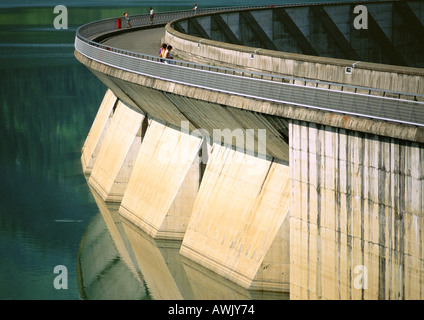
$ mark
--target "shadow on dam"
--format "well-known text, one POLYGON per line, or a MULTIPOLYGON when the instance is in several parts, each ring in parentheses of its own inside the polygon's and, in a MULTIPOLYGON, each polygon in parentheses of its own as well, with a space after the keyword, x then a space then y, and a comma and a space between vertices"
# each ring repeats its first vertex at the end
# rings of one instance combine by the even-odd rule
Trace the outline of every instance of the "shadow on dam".
POLYGON ((424 67, 424 29, 423 25, 424 13, 424 3, 420 1, 382 1, 366 3, 357 9, 358 3, 284 7, 275 8, 271 7, 259 10, 247 10, 218 13, 180 20, 174 23, 172 27, 179 32, 206 39, 240 45, 292 53, 316 56, 421 68, 424 67))

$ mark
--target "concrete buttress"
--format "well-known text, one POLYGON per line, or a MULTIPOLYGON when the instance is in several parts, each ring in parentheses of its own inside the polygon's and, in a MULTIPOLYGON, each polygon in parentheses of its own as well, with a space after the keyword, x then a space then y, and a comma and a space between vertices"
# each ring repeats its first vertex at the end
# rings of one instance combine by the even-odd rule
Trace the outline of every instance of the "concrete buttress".
POLYGON ((190 216, 200 183, 200 165, 198 161, 198 155, 203 139, 167 126, 155 120, 151 120, 145 136, 123 199, 119 211, 123 216, 154 238, 182 239, 190 216))
POLYGON ((132 171, 137 154, 141 144, 141 140, 142 124, 145 116, 139 111, 126 105, 119 101, 99 152, 98 158, 89 177, 88 182, 104 201, 120 202, 126 189, 127 184, 132 171))
POLYGON ((289 251, 288 234, 289 188, 289 166, 281 162, 249 155, 218 144, 214 144, 210 156, 180 251, 182 255, 196 262, 245 288, 252 289, 279 291, 289 291, 289 251))
POLYGON ((98 155, 104 138, 110 123, 113 113, 113 109, 116 105, 117 101, 117 98, 110 89, 108 89, 99 108, 92 126, 84 143, 82 150, 81 162, 84 174, 88 176, 91 172, 98 155))

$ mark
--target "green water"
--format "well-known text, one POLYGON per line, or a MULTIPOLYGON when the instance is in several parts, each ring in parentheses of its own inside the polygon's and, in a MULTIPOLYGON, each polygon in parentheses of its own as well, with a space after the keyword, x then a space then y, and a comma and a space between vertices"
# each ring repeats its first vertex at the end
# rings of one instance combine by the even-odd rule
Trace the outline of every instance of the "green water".
MULTIPOLYGON (((1 76, 0 99, 0 299, 78 299, 80 295, 77 280, 76 254, 88 222, 99 212, 80 169, 81 148, 106 89, 98 80, 73 57, 73 43, 76 25, 71 25, 68 30, 55 30, 46 12, 52 9, 23 8, 19 9, 0 9, 0 72, 1 76), (56 290, 53 284, 55 276, 53 270, 56 265, 66 265, 68 272, 68 289, 56 290)), ((94 12, 84 17, 80 16, 77 22, 94 18, 94 12)))

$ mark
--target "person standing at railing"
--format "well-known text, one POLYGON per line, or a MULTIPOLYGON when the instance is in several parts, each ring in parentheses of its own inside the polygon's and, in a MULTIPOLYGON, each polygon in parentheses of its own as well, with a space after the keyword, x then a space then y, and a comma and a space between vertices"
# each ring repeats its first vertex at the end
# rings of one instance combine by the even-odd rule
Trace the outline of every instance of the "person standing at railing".
POLYGON ((198 11, 198 7, 197 4, 194 4, 194 8, 193 9, 194 15, 197 15, 198 11))
POLYGON ((131 28, 132 26, 130 22, 130 18, 126 12, 123 12, 123 14, 127 22, 127 28, 131 28))
POLYGON ((152 7, 151 6, 149 10, 150 10, 149 15, 150 21, 152 25, 154 21, 154 11, 152 7))

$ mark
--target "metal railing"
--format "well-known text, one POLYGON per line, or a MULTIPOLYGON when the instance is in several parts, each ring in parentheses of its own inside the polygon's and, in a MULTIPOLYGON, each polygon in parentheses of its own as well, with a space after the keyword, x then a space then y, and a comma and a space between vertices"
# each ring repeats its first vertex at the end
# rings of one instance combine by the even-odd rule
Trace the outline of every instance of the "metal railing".
MULTIPOLYGON (((364 117, 418 126, 424 126, 424 102, 416 101, 417 97, 423 100, 424 95, 375 89, 357 86, 280 76, 193 63, 175 60, 170 60, 163 64, 158 57, 112 47, 92 40, 100 35, 117 30, 116 18, 93 22, 82 26, 77 30, 75 42, 75 49, 84 56, 112 67, 150 77, 191 86, 240 96, 320 110, 364 117)), ((165 24, 176 19, 193 16, 192 10, 156 13, 154 23, 158 25, 165 24)), ((145 15, 131 16, 131 23, 133 27, 150 25, 149 16, 145 15)), ((200 14, 229 10, 234 10, 239 8, 213 8, 201 10, 200 14)), ((123 21, 124 28, 127 22, 123 21)))
MULTIPOLYGON (((93 36, 97 36, 104 33, 118 30, 118 21, 119 17, 114 18, 110 18, 88 23, 78 28, 77 35, 81 40, 87 39, 92 39, 93 36)), ((174 20, 193 16, 193 10, 179 10, 181 11, 163 12, 155 13, 154 25, 163 25, 174 20)), ((132 27, 138 27, 151 25, 150 19, 148 14, 142 14, 138 15, 131 15, 130 20, 132 27)), ((199 10, 199 14, 204 14, 216 12, 224 10, 223 8, 212 8, 208 9, 199 10)), ((123 29, 127 28, 125 18, 121 16, 121 28, 123 29)))

